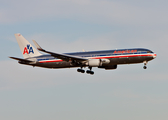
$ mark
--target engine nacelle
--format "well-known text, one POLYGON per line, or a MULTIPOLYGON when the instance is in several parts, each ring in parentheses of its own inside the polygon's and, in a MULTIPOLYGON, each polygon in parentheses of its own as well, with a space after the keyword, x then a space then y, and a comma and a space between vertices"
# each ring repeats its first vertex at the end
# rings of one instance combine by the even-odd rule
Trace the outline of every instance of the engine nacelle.
POLYGON ((97 68, 104 68, 106 70, 117 69, 117 65, 111 65, 109 66, 100 66, 97 68))
POLYGON ((110 60, 108 59, 101 59, 102 64, 109 64, 110 62, 110 60))
POLYGON ((99 59, 90 59, 88 62, 88 66, 93 67, 97 67, 102 65, 101 60, 99 59))
POLYGON ((98 67, 103 65, 101 64, 106 64, 110 63, 110 60, 106 59, 89 59, 88 63, 86 65, 90 66, 91 67, 98 67))

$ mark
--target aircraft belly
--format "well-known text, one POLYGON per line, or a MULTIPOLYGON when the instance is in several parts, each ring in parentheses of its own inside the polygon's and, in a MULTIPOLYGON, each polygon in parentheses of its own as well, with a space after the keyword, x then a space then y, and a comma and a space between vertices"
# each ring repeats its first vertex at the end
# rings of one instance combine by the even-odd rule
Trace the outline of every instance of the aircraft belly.
POLYGON ((119 58, 111 58, 110 61, 109 65, 110 63, 110 65, 114 65, 118 64, 119 58))
POLYGON ((54 62, 46 63, 42 63, 38 64, 38 66, 48 68, 65 68, 74 67, 69 63, 71 62, 62 61, 64 62, 54 62))
POLYGON ((130 61, 129 57, 123 57, 125 58, 121 57, 123 58, 118 58, 118 64, 126 64, 130 62, 130 61))
MULTIPOLYGON (((102 66, 116 65, 119 64, 128 64, 141 63, 145 61, 149 61, 155 58, 152 57, 154 56, 143 56, 129 57, 125 57, 121 56, 121 57, 116 58, 112 58, 108 59, 110 60, 110 63, 108 64, 102 64, 102 66)), ((47 62, 32 64, 26 64, 28 65, 41 67, 48 68, 54 68, 52 69, 56 68, 54 69, 59 68, 67 68, 76 67, 80 67, 79 65, 71 64, 71 62, 61 61, 63 62, 49 62, 45 61, 47 62)))
POLYGON ((127 57, 113 58, 110 59, 110 65, 123 64, 128 64, 137 63, 141 63, 145 61, 149 61, 153 59, 153 57, 151 56, 139 56, 135 57, 127 57))

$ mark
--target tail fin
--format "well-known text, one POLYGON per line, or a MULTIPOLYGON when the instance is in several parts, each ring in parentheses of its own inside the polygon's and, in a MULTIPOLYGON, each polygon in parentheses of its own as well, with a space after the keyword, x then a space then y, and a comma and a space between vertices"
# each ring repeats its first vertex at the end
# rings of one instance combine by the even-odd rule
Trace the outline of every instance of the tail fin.
POLYGON ((42 55, 42 54, 38 52, 38 50, 33 47, 22 35, 18 33, 19 34, 15 34, 16 39, 18 43, 23 56, 25 58, 33 57, 42 55))

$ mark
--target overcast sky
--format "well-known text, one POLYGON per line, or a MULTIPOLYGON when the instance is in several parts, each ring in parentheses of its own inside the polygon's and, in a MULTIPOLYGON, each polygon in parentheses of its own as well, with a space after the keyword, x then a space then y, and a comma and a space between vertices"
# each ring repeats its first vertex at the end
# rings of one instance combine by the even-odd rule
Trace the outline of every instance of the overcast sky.
POLYGON ((167 120, 168 102, 168 62, 167 48, 168 44, 168 1, 164 0, 86 0, 13 0, 0 0, 0 38, 1 42, 0 47, 0 119, 3 120, 63 120, 113 120, 167 120), (45 49, 61 53, 82 51, 83 48, 87 51, 96 50, 103 50, 121 48, 147 48, 153 51, 157 54, 157 58, 147 64, 149 69, 143 70, 143 64, 123 65, 119 65, 117 70, 110 70, 106 71, 98 68, 93 68, 95 75, 93 76, 86 74, 76 73, 77 68, 69 69, 53 69, 35 68, 18 64, 17 61, 7 58, 11 56, 23 58, 18 45, 14 36, 15 33, 21 33, 26 39, 32 43, 33 38, 45 49))

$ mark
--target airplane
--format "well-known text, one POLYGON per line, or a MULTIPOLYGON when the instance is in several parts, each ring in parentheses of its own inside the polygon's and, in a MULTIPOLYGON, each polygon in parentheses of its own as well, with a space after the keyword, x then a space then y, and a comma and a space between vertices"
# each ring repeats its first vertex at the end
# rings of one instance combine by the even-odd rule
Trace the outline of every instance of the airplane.
POLYGON ((101 68, 106 70, 110 70, 117 69, 117 66, 123 64, 127 64, 144 63, 143 69, 147 69, 147 63, 158 56, 155 53, 148 49, 142 48, 122 49, 109 50, 97 51, 89 51, 70 53, 57 53, 49 51, 46 50, 39 46, 39 45, 34 39, 33 41, 37 49, 35 49, 20 33, 16 33, 15 36, 18 43, 24 59, 15 57, 10 57, 10 58, 18 61, 18 63, 35 67, 39 67, 55 69, 60 68, 71 68, 78 67, 77 72, 84 73, 86 71, 82 68, 88 67, 88 69, 85 73, 93 75, 95 71, 92 71, 92 68, 95 67, 101 68), (39 51, 43 52, 48 54, 41 54, 39 51))

